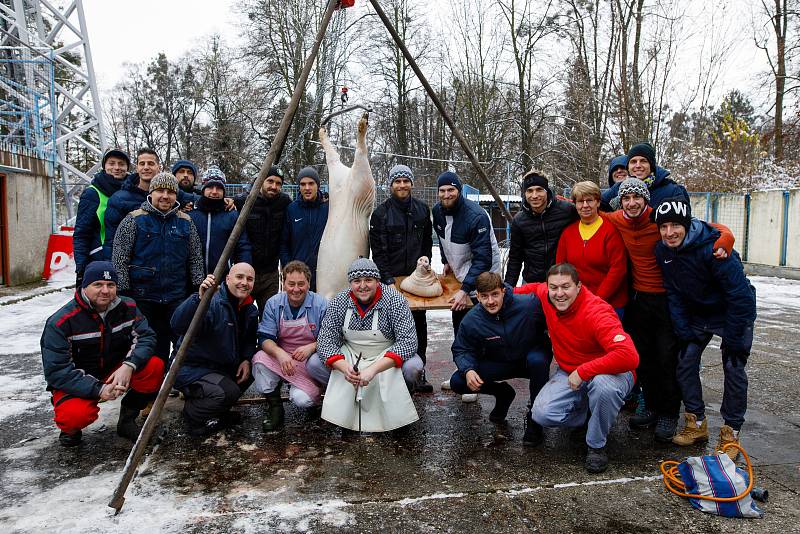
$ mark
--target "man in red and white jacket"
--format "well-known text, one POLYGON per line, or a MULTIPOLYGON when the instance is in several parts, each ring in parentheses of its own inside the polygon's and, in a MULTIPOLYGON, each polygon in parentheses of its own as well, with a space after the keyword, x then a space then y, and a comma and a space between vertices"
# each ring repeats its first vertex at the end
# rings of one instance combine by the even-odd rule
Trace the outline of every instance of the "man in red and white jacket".
POLYGON ((558 369, 536 397, 531 414, 534 421, 544 427, 580 427, 585 423, 590 412, 586 437, 588 449, 585 466, 590 473, 601 473, 607 468, 608 458, 605 448, 607 436, 635 381, 634 372, 639 362, 639 356, 629 335, 625 333, 614 309, 606 302, 581 285, 576 268, 568 263, 561 263, 552 267, 547 274, 546 283, 527 284, 515 289, 515 293, 535 293, 541 301, 558 369))

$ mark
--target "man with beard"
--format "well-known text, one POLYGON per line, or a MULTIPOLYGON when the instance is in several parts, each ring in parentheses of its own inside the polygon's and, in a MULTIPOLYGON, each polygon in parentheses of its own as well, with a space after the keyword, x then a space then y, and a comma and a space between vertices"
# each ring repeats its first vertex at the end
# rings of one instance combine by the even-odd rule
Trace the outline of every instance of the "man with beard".
POLYGON ((150 193, 139 209, 133 211, 123 219, 115 236, 113 250, 113 262, 119 277, 118 287, 124 294, 133 298, 157 335, 156 355, 165 360, 169 355, 172 333, 169 325, 172 315, 177 307, 204 279, 202 244, 196 228, 191 218, 180 210, 176 199, 178 191, 177 179, 170 174, 165 172, 158 174, 149 181, 150 193))
POLYGON ((119 191, 128 174, 130 163, 130 159, 127 153, 119 149, 109 149, 103 156, 101 163, 102 169, 96 173, 91 183, 82 193, 79 202, 74 227, 73 240, 74 256, 76 267, 77 285, 80 285, 81 279, 86 266, 93 261, 103 260, 103 244, 105 240, 105 213, 109 199, 115 192, 119 191))
MULTIPOLYGON (((237 211, 226 211, 225 196, 226 177, 219 167, 212 165, 203 173, 201 193, 194 210, 188 213, 197 229, 203 245, 204 269, 206 274, 213 273, 239 215, 237 211)), ((249 263, 251 259, 251 247, 245 230, 240 235, 232 257, 228 262, 228 266, 240 262, 249 263)))
MULTIPOLYGON (((390 197, 375 209, 370 220, 369 242, 373 259, 380 269, 382 283, 389 285, 395 284, 395 276, 408 276, 414 272, 419 258, 424 256, 430 259, 432 255, 432 229, 430 209, 425 203, 412 197, 414 176, 411 169, 404 165, 395 165, 389 172, 390 197)), ((428 330, 425 310, 412 311, 418 342, 418 353, 424 364, 426 360, 428 330)), ((427 381, 424 372, 415 390, 422 393, 432 393, 433 386, 427 381)))
MULTIPOLYGON (((290 197, 281 191, 284 180, 284 173, 278 166, 272 166, 253 205, 245 226, 252 249, 252 264, 256 272, 256 277, 252 294, 262 314, 267 300, 278 292, 278 263, 281 239, 286 216, 286 210, 291 202, 290 197)), ((237 210, 241 210, 247 198, 247 194, 241 194, 234 199, 237 210)))
POLYGON ((201 195, 198 195, 195 186, 198 175, 197 166, 189 160, 182 159, 175 162, 171 169, 171 173, 175 176, 178 181, 180 191, 184 192, 187 196, 191 198, 191 208, 188 203, 184 208, 193 209, 194 205, 201 195))

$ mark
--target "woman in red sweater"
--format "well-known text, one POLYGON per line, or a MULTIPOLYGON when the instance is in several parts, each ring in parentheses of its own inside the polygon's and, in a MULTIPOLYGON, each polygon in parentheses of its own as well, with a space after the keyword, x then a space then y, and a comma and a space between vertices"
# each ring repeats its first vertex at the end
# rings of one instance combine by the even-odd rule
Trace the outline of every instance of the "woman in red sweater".
POLYGON ((616 227, 601 216, 599 210, 601 194, 599 186, 592 182, 585 181, 575 184, 572 190, 572 199, 576 206, 580 220, 566 227, 562 233, 557 248, 556 263, 570 263, 576 267, 583 285, 596 295, 610 304, 621 318, 628 297, 626 280, 627 268, 627 252, 623 241, 616 227))

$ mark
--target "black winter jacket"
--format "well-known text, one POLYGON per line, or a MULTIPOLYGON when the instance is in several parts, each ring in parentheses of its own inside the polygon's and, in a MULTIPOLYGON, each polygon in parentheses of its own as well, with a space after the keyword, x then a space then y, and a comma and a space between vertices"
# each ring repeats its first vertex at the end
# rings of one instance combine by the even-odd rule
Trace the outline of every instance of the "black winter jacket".
POLYGON ((74 226, 73 241, 74 256, 76 267, 76 274, 81 275, 90 262, 104 259, 103 244, 105 237, 105 210, 101 203, 100 194, 105 195, 107 201, 115 192, 119 191, 126 178, 117 179, 102 170, 95 174, 90 187, 86 187, 80 197, 74 226))
POLYGON ((102 382, 122 361, 127 361, 136 369, 142 369, 152 356, 155 349, 155 335, 131 298, 119 297, 110 305, 104 319, 88 304, 79 288, 72 299, 48 319, 41 338, 41 350, 44 374, 48 390, 57 389, 79 398, 99 399, 102 382))
POLYGON ((521 271, 524 283, 544 282, 547 270, 555 264, 557 243, 564 228, 579 219, 575 206, 570 202, 556 198, 548 187, 548 204, 542 214, 535 214, 526 201, 523 193, 522 208, 513 218, 510 229, 510 248, 504 282, 512 286, 516 285, 521 271))
MULTIPOLYGON (((273 271, 277 269, 287 206, 291 203, 291 198, 283 192, 276 197, 269 200, 259 193, 246 222, 246 232, 252 248, 251 252, 254 269, 259 272, 273 271)), ((247 198, 247 193, 234 197, 235 205, 240 212, 247 198)))
POLYGON ((409 275, 415 270, 418 258, 426 255, 430 260, 432 252, 432 228, 430 208, 423 202, 413 198, 405 205, 391 197, 376 208, 370 220, 369 240, 372 256, 381 273, 381 281, 388 285, 394 284, 394 276, 409 275))

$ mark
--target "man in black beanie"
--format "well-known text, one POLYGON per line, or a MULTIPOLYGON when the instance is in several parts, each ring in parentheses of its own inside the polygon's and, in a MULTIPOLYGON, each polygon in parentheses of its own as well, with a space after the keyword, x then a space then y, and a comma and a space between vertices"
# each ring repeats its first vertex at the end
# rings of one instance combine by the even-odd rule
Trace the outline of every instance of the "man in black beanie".
MULTIPOLYGON (((284 171, 276 166, 272 166, 260 190, 246 223, 246 230, 252 249, 252 264, 256 274, 252 295, 262 314, 266 301, 278 292, 278 264, 281 242, 286 216, 286 211, 292 199, 282 191, 284 180, 284 171)), ((244 193, 234 198, 236 208, 241 211, 248 195, 244 193)))
POLYGON ((285 267, 290 261, 299 260, 306 264, 312 272, 311 290, 316 292, 316 280, 317 260, 320 244, 328 217, 329 205, 324 199, 320 191, 320 180, 319 175, 313 167, 308 166, 301 169, 296 178, 299 188, 298 198, 287 207, 283 231, 280 254, 281 264, 285 267))
POLYGON ((139 413, 155 395, 159 388, 164 374, 164 361, 153 356, 156 342, 155 334, 133 300, 117 295, 117 273, 111 262, 97 261, 89 264, 85 270, 81 286, 76 290, 73 298, 48 319, 41 340, 41 353, 47 390, 51 392, 56 424, 61 431, 59 442, 66 447, 77 446, 81 440, 82 430, 98 418, 100 401, 112 401, 123 395, 117 429, 119 435, 133 441, 137 439, 140 430, 135 421, 139 413))
POLYGON ((507 267, 504 280, 507 285, 516 286, 521 272, 524 283, 544 282, 547 270, 555 264, 557 243, 564 228, 579 218, 573 203, 558 199, 550 188, 546 175, 536 170, 531 170, 524 175, 522 181, 522 208, 513 218, 510 228, 510 246, 507 267))

